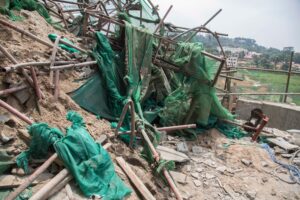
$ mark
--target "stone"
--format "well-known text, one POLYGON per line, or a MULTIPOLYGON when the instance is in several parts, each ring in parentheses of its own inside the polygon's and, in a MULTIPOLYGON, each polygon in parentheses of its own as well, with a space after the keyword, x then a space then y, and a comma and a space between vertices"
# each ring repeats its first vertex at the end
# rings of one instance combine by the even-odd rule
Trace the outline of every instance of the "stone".
POLYGON ((193 146, 192 148, 192 152, 195 154, 200 154, 204 152, 203 148, 199 146, 193 146))
POLYGON ((204 169, 200 167, 197 167, 196 170, 196 172, 200 172, 199 173, 203 172, 204 169))
POLYGON ((188 153, 189 151, 188 147, 186 143, 187 142, 181 142, 179 143, 178 143, 176 147, 177 147, 177 151, 185 153, 188 153))
POLYGON ((206 173, 205 177, 207 178, 205 179, 209 179, 207 180, 215 178, 216 176, 212 174, 206 173))
POLYGON ((292 154, 288 154, 284 153, 285 154, 281 154, 281 157, 286 158, 291 158, 292 156, 292 154))
POLYGON ((264 183, 268 182, 268 178, 267 177, 263 177, 262 180, 263 184, 264 183))
POLYGON ((253 190, 248 191, 246 193, 246 197, 251 200, 254 200, 256 197, 257 192, 253 190))
POLYGON ((241 161, 244 165, 249 166, 252 164, 252 161, 245 159, 241 159, 241 161))
POLYGON ((196 179, 200 178, 199 177, 199 173, 198 172, 195 172, 191 173, 191 176, 196 179))
POLYGON ((187 172, 191 172, 191 165, 186 165, 186 170, 187 172))
POLYGON ((202 183, 201 181, 197 180, 193 180, 194 184, 196 187, 200 187, 202 183))
POLYGON ((267 162, 263 161, 261 163, 263 167, 268 167, 269 165, 267 162))
POLYGON ((276 192, 273 188, 271 191, 271 195, 274 196, 276 196, 276 192))
POLYGON ((186 179, 187 181, 187 175, 179 172, 174 171, 170 171, 170 174, 175 181, 181 184, 185 184, 187 183, 186 179))
POLYGON ((227 166, 219 166, 221 167, 217 167, 216 170, 222 174, 224 174, 227 168, 225 167, 227 166))

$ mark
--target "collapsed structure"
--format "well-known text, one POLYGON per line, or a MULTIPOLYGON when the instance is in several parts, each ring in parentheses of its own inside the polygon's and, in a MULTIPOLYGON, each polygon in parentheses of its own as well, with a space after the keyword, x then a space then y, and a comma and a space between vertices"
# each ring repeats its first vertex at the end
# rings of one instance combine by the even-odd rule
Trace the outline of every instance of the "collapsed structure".
MULTIPOLYGON (((5 14, 11 19, 0 19, 1 26, 18 32, 51 49, 49 61, 20 63, 5 47, 0 44, 0 52, 14 64, 0 68, 3 72, 10 75, 17 73, 25 78, 28 86, 23 84, 4 90, 1 94, 11 94, 32 86, 35 95, 36 107, 40 110, 42 100, 50 97, 54 99, 54 105, 61 96, 61 77, 73 69, 84 72, 87 80, 77 89, 69 94, 74 101, 83 108, 98 117, 111 121, 114 129, 114 138, 121 139, 133 149, 142 146, 141 154, 149 163, 153 172, 169 186, 176 199, 184 199, 169 171, 175 168, 174 160, 162 158, 162 147, 157 148, 163 136, 162 132, 175 131, 184 138, 194 136, 206 129, 215 127, 229 137, 238 138, 247 134, 243 131, 231 125, 234 117, 220 102, 216 94, 215 86, 219 77, 226 78, 224 91, 230 90, 230 80, 236 78, 231 75, 230 68, 226 66, 226 57, 218 37, 227 35, 212 31, 205 26, 222 10, 220 10, 201 26, 190 29, 164 22, 172 6, 163 17, 159 16, 157 9, 150 1, 141 0, 131 1, 66 1, 62 0, 30 1, 6 1, 1 8, 1 13, 5 14), (22 20, 20 16, 14 13, 12 9, 36 10, 50 24, 59 29, 68 31, 80 38, 81 48, 60 34, 49 33, 47 40, 12 24, 9 20, 22 20), (220 46, 222 55, 214 55, 206 52, 202 44, 190 42, 196 34, 202 32, 211 34, 220 46), (44 91, 36 74, 40 66, 45 66, 47 87, 44 91), (74 4, 72 8, 67 7, 74 4)), ((106 150, 91 137, 83 118, 77 112, 69 111, 66 118, 73 123, 66 130, 66 135, 60 130, 49 126, 48 124, 35 122, 2 100, 0 100, 0 105, 30 125, 29 130, 31 141, 28 150, 20 154, 16 160, 19 167, 23 167, 26 173, 31 159, 46 159, 49 152, 55 152, 25 181, 5 198, 14 199, 54 162, 60 159, 66 168, 60 172, 40 190, 31 197, 31 199, 44 199, 50 197, 54 190, 58 190, 65 186, 73 177, 84 195, 88 197, 97 196, 103 199, 123 199, 132 192, 115 173, 113 163, 106 150)), ((117 161, 139 192, 144 199, 156 199, 134 173, 122 158, 118 156, 117 161)), ((242 125, 250 132, 254 132, 252 139, 256 141, 268 121, 267 117, 258 111, 250 116, 257 120, 255 124, 242 125)), ((286 167, 298 183, 299 169, 293 165, 286 167)), ((264 146, 268 151, 270 146, 264 146)))

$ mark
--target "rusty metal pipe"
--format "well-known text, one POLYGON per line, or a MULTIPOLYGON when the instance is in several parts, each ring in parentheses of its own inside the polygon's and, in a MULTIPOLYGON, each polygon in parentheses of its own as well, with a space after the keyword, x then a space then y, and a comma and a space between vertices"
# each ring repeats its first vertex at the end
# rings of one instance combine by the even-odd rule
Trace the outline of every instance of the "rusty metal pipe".
POLYGON ((35 170, 33 174, 32 174, 27 178, 26 178, 24 182, 12 192, 4 199, 6 200, 13 200, 23 191, 41 174, 42 173, 51 165, 58 156, 56 153, 55 153, 36 170, 35 170))
POLYGON ((2 100, 0 98, 0 106, 7 110, 11 113, 16 116, 20 119, 24 121, 29 124, 35 123, 34 122, 34 121, 30 119, 25 115, 21 113, 17 110, 2 100))
POLYGON ((22 85, 20 86, 11 88, 0 91, 0 96, 3 95, 9 94, 20 91, 29 87, 26 85, 22 85))
MULTIPOLYGON (((185 125, 179 125, 175 126, 163 127, 159 127, 155 129, 158 131, 162 131, 169 132, 177 130, 187 129, 192 128, 196 128, 196 124, 189 124, 185 125)), ((128 134, 132 132, 130 131, 127 131, 123 132, 118 132, 118 134, 128 134)), ((135 132, 136 134, 136 131, 135 132)))
POLYGON ((97 64, 97 61, 87 61, 89 62, 85 62, 76 64, 63 65, 59 66, 55 66, 50 69, 52 70, 57 70, 68 69, 76 67, 82 67, 86 66, 93 65, 97 64))
POLYGON ((174 182, 169 173, 166 169, 163 169, 163 173, 167 181, 175 195, 177 200, 183 200, 183 199, 179 191, 174 182))
POLYGON ((42 97, 41 92, 37 78, 36 73, 34 67, 31 67, 30 70, 34 86, 35 90, 38 100, 40 100, 42 97))
MULTIPOLYGON (((3 72, 8 72, 15 71, 17 69, 26 67, 31 66, 44 66, 49 65, 52 63, 49 61, 45 61, 47 62, 35 62, 19 63, 12 66, 4 67, 0 68, 0 71, 3 72)), ((61 65, 70 64, 74 64, 78 61, 56 61, 55 60, 54 65, 61 65)))

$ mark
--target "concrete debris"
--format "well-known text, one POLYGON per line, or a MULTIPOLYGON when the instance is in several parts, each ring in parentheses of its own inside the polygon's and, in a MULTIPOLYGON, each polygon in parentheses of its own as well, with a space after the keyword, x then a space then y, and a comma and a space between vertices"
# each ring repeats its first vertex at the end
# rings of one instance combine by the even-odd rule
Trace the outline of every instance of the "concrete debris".
POLYGON ((193 146, 192 148, 192 152, 197 155, 198 155, 205 152, 202 147, 198 146, 193 146))
POLYGON ((165 160, 169 160, 177 162, 185 162, 189 161, 189 157, 186 155, 173 149, 167 147, 161 146, 157 146, 157 150, 160 154, 161 158, 165 160))
POLYGON ((241 161, 244 165, 249 166, 252 164, 252 161, 245 159, 241 159, 241 161))
POLYGON ((187 175, 179 172, 174 171, 170 171, 170 174, 175 181, 181 184, 187 184, 187 175))
POLYGON ((282 138, 280 137, 276 137, 278 138, 270 138, 266 139, 269 140, 267 141, 273 144, 278 146, 288 152, 294 151, 298 149, 299 147, 299 146, 291 144, 282 138))
POLYGON ((197 180, 193 180, 194 183, 196 187, 201 187, 202 183, 201 181, 197 180))
POLYGON ((198 172, 194 172, 190 174, 192 175, 191 176, 196 179, 199 179, 199 173, 198 172))
POLYGON ((246 197, 250 200, 254 200, 256 198, 257 192, 252 190, 251 191, 247 191, 246 193, 246 197))
POLYGON ((181 142, 179 143, 178 143, 176 147, 177 147, 177 151, 185 153, 188 153, 189 151, 188 147, 186 143, 187 142, 181 142))

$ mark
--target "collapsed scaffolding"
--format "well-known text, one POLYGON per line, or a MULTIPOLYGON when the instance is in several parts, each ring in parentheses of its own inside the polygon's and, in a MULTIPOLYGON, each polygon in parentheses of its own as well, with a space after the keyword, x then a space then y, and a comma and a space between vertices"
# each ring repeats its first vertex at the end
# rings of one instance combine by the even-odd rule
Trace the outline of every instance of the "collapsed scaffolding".
MULTIPOLYGON (((96 115, 114 121, 118 121, 115 131, 115 135, 128 142, 130 147, 134 149, 137 132, 146 144, 143 152, 146 159, 155 166, 155 171, 162 175, 170 186, 177 199, 182 199, 181 195, 169 174, 168 169, 172 169, 173 163, 161 159, 156 149, 159 139, 160 131, 188 129, 182 134, 192 134, 197 125, 206 126, 211 117, 224 120, 232 120, 233 116, 220 103, 214 90, 219 77, 226 78, 224 90, 230 91, 230 79, 238 79, 230 75, 230 69, 226 64, 226 56, 218 37, 228 35, 223 33, 213 32, 205 26, 222 11, 220 10, 202 25, 191 29, 176 26, 164 21, 171 10, 171 6, 163 17, 159 16, 158 11, 151 1, 117 1, 111 0, 94 2, 84 1, 72 2, 61 0, 45 0, 37 4, 46 8, 58 21, 46 20, 50 23, 56 24, 82 38, 85 44, 85 48, 78 47, 61 36, 55 35, 48 35, 54 44, 46 41, 1 19, 0 24, 13 29, 48 47, 53 49, 49 62, 19 63, 5 48, 0 45, 1 52, 9 58, 14 65, 1 68, 6 73, 20 70, 37 95, 37 101, 44 96, 39 86, 35 72, 37 66, 49 66, 49 82, 53 89, 53 95, 56 100, 59 96, 59 85, 60 73, 67 73, 66 70, 89 66, 98 66, 98 72, 88 79, 84 85, 70 95, 81 106, 96 115), (201 44, 190 42, 198 33, 204 33, 211 34, 219 44, 221 51, 221 55, 214 55, 205 51, 201 44), (56 54, 64 52, 65 60, 56 60, 56 54), (64 9, 66 4, 75 5, 75 9, 64 9), (127 131, 119 131, 122 125, 127 131), (93 44, 93 51, 87 48, 93 44), (125 134, 130 131, 129 139, 125 134), (153 124, 163 126, 157 128, 153 124), (26 72, 30 68, 30 75, 26 72), (130 115, 126 114, 129 109, 130 115)), ((14 199, 58 157, 55 152, 31 177, 6 198, 14 199)), ((0 99, 0 105, 29 124, 34 122, 0 99)), ((56 176, 56 180, 66 180, 65 184, 71 179, 68 170, 64 170, 56 176)), ((37 200, 47 193, 57 182, 52 182, 45 189, 34 195, 37 200)), ((3 91, 1 93, 12 93, 24 89, 25 85, 3 91)), ((26 1, 30 3, 38 3, 34 1, 26 1)), ((9 3, 6 9, 10 9, 9 3)))

